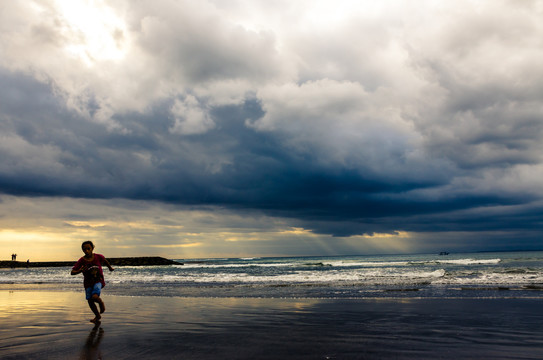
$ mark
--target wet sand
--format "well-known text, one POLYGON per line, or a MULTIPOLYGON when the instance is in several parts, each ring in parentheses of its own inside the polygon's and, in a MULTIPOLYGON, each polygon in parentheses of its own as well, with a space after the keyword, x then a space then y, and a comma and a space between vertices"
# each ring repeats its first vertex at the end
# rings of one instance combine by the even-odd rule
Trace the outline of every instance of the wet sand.
POLYGON ((5 359, 308 359, 479 359, 543 359, 543 302, 538 299, 383 299, 354 300, 216 298, 142 297, 115 296, 107 295, 107 287, 103 296, 107 309, 100 326, 93 326, 88 320, 93 317, 81 292, 66 291, 0 290, 0 358, 5 359))

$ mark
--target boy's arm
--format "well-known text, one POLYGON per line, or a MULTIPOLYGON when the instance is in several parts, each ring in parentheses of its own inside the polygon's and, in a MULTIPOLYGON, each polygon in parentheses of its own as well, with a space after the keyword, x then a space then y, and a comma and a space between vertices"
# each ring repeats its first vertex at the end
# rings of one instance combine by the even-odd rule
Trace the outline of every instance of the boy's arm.
POLYGON ((73 267, 71 271, 71 275, 76 275, 83 272, 84 268, 79 260, 73 267))
POLYGON ((103 261, 103 265, 104 264, 107 266, 110 271, 114 271, 115 270, 110 264, 108 260, 104 257, 103 261))

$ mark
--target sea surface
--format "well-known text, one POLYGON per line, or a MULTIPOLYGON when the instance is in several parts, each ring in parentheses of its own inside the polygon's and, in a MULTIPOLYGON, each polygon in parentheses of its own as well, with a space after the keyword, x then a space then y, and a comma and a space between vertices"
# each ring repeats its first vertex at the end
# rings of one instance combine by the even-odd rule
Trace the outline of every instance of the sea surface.
MULTIPOLYGON (((137 296, 193 297, 289 298, 330 299, 427 298, 508 298, 543 299, 543 251, 538 251, 524 252, 468 253, 403 255, 308 257, 286 257, 202 259, 176 259, 181 265, 137 267, 118 267, 113 273, 104 269, 107 285, 104 292, 114 295, 137 296)), ((82 276, 71 276, 69 267, 53 268, 0 269, 0 283, 4 289, 8 288, 78 290, 82 289, 82 276)))

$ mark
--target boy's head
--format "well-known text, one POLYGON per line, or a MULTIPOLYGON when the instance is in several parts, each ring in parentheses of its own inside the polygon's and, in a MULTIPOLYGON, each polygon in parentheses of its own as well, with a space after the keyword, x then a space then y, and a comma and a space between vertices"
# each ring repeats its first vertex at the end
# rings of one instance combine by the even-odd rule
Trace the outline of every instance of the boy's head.
POLYGON ((81 246, 82 249, 85 254, 88 255, 92 254, 92 252, 95 246, 94 245, 92 241, 84 241, 81 246))

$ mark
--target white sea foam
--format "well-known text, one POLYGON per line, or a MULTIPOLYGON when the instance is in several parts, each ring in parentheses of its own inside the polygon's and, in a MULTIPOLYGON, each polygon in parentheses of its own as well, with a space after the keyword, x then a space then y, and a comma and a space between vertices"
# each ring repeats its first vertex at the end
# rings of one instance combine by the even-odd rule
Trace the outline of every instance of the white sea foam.
POLYGON ((256 267, 287 267, 298 266, 301 264, 291 263, 251 263, 231 264, 233 263, 225 264, 220 264, 198 263, 187 263, 181 266, 186 269, 195 269, 216 268, 214 269, 223 268, 233 268, 256 267))
POLYGON ((327 262, 323 264, 330 265, 336 267, 387 267, 402 266, 406 266, 411 263, 407 261, 367 261, 363 262, 357 261, 333 261, 331 262, 327 262))
POLYGON ((540 271, 532 273, 517 274, 504 272, 495 272, 486 271, 466 276, 447 276, 436 281, 435 284, 448 285, 456 284, 457 285, 509 285, 513 286, 533 284, 539 284, 543 283, 543 271, 540 271))
POLYGON ((306 267, 325 266, 348 268, 396 267, 417 266, 436 264, 469 265, 475 265, 479 264, 484 265, 501 263, 501 259, 477 259, 467 258, 465 259, 436 259, 417 261, 351 261, 347 260, 343 261, 300 261, 296 262, 250 263, 192 263, 188 262, 182 266, 186 269, 201 268, 231 268, 258 267, 278 267, 297 267, 302 266, 306 267))
POLYGON ((395 275, 401 277, 418 278, 427 278, 425 277, 434 278, 443 277, 446 273, 444 269, 437 269, 439 270, 431 271, 424 271, 408 273, 399 273, 395 275))
POLYGON ((479 264, 484 265, 493 264, 497 264, 501 262, 501 259, 498 258, 494 259, 471 259, 467 258, 469 259, 461 259, 441 260, 437 260, 434 262, 441 264, 446 264, 467 265, 475 265, 479 264))
POLYGON ((445 270, 441 269, 430 271, 420 271, 416 270, 410 271, 386 269, 387 270, 347 270, 341 271, 337 270, 323 271, 297 271, 289 274, 273 275, 253 275, 245 273, 233 273, 229 274, 221 273, 217 274, 213 273, 201 273, 195 274, 181 278, 177 278, 178 281, 187 281, 199 283, 286 283, 284 284, 294 283, 298 284, 303 283, 336 283, 370 281, 377 283, 381 282, 390 283, 396 280, 400 283, 404 283, 410 279, 418 281, 423 278, 431 279, 441 277, 445 275, 445 270))

